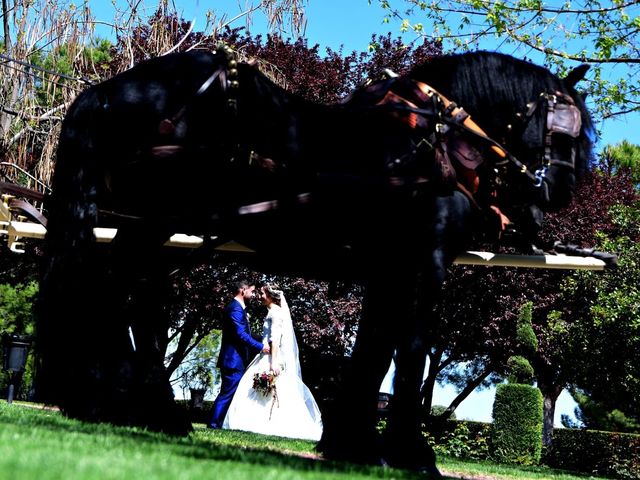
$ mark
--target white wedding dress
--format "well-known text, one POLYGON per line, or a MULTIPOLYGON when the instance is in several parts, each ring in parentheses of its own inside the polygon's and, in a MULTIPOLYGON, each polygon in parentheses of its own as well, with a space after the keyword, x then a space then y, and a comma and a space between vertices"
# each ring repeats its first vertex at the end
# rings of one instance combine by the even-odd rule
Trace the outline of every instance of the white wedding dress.
POLYGON ((266 396, 253 388, 253 378, 256 373, 270 372, 270 355, 259 353, 248 366, 239 384, 224 421, 223 428, 246 431, 269 435, 318 441, 322 433, 322 424, 321 415, 316 402, 307 386, 302 382, 297 343, 288 306, 283 295, 280 307, 272 303, 263 325, 263 344, 277 344, 280 348, 278 362, 282 370, 275 380, 276 398, 270 394, 266 396))

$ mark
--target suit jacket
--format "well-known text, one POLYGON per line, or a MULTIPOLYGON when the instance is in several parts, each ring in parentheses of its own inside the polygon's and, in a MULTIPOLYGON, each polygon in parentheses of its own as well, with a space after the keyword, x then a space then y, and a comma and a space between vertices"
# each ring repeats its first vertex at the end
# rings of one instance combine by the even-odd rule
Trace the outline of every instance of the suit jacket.
POLYGON ((253 338, 250 333, 247 315, 240 302, 234 299, 225 309, 225 316, 223 320, 222 331, 222 343, 217 366, 223 368, 234 370, 244 370, 253 356, 263 348, 262 344, 253 338))

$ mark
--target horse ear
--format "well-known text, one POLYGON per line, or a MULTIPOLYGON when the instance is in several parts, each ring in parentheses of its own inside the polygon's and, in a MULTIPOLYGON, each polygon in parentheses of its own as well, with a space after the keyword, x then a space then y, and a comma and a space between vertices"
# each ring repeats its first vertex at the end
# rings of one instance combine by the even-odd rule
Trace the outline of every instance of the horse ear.
POLYGON ((588 64, 582 64, 570 71, 563 80, 566 85, 573 88, 580 80, 584 79, 586 73, 590 67, 588 64))

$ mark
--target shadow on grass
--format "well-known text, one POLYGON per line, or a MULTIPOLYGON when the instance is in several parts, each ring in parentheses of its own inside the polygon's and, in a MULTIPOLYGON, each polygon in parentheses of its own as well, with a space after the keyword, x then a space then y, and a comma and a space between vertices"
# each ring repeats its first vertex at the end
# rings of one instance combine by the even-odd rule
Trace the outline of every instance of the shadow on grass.
POLYGON ((138 428, 116 426, 108 424, 88 423, 66 418, 62 414, 39 408, 31 408, 21 405, 0 403, 0 425, 12 425, 32 428, 37 427, 54 432, 82 434, 111 437, 122 443, 133 443, 140 448, 151 447, 156 451, 160 449, 174 455, 201 460, 228 461, 282 468, 301 472, 306 471, 363 475, 380 478, 414 479, 426 477, 414 472, 309 458, 300 455, 313 455, 314 442, 265 436, 244 432, 220 430, 209 430, 203 427, 197 427, 189 437, 175 437, 138 428))

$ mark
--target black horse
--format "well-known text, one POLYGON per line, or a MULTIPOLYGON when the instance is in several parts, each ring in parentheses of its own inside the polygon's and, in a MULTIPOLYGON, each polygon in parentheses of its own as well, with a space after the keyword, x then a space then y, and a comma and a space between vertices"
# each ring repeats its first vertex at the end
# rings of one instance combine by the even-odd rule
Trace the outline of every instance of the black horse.
POLYGON ((227 49, 217 53, 193 52, 152 59, 83 92, 70 108, 62 128, 51 196, 46 204, 49 219, 37 330, 38 390, 44 400, 60 405, 65 414, 81 419, 143 426, 173 433, 185 433, 190 427, 176 409, 163 362, 169 321, 164 303, 170 272, 196 254, 162 246, 176 231, 205 237, 203 253, 232 239, 258 252, 250 257, 255 267, 316 278, 362 281, 366 287, 364 311, 341 406, 325 413, 325 433, 319 447, 329 457, 410 467, 434 466, 433 454, 419 442, 419 388, 428 345, 427 328, 432 306, 448 267, 474 234, 500 231, 505 216, 517 220, 523 232, 534 232, 540 210, 558 208, 569 200, 576 175, 585 169, 591 152, 589 116, 573 87, 584 73, 583 69, 562 80, 545 69, 504 55, 481 52, 438 58, 418 67, 408 76, 380 81, 358 90, 345 103, 329 106, 310 103, 284 91, 248 64, 237 63, 227 49), (378 445, 375 432, 377 391, 395 350, 397 364, 394 408, 390 415, 386 443, 378 445), (118 234, 110 245, 96 244, 92 230, 96 226, 118 227, 118 234), (480 129, 452 101, 463 107, 480 129))

